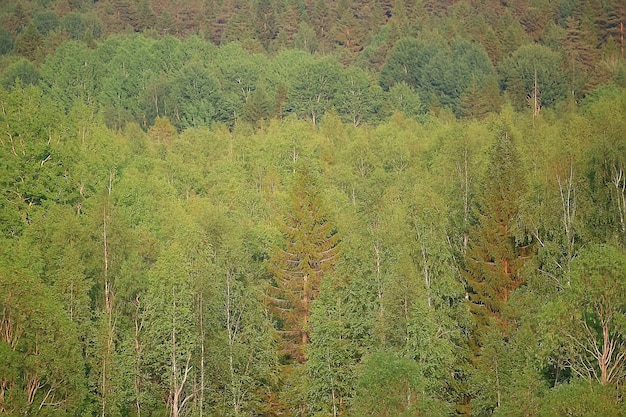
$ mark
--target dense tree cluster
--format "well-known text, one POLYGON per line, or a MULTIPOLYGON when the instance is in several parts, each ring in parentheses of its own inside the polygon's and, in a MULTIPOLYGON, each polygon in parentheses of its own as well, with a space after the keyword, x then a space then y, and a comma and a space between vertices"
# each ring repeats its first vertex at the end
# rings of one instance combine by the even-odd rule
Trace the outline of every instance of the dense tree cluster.
POLYGON ((188 128, 179 133, 165 120, 146 132, 133 122, 118 131, 109 130, 94 107, 78 101, 68 112, 34 85, 2 91, 2 208, 1 329, 2 409, 4 413, 143 415, 229 415, 290 413, 352 415, 528 413, 537 416, 557 410, 620 410, 625 348, 621 319, 624 302, 624 150, 626 97, 623 90, 607 90, 560 114, 505 111, 481 121, 429 116, 423 124, 398 113, 386 124, 356 127, 331 114, 314 126, 307 120, 274 120, 255 129, 243 125, 188 128))
POLYGON ((626 78, 623 50, 623 4, 611 1, 274 1, 189 1, 184 4, 154 0, 32 0, 0 4, 0 400, 0 415, 101 416, 211 416, 624 415, 626 360, 626 78))
POLYGON ((618 1, 501 2, 335 1, 190 1, 180 4, 151 0, 135 2, 112 0, 94 2, 58 0, 50 2, 20 1, 0 6, 0 65, 2 86, 10 89, 18 78, 25 84, 40 84, 45 94, 53 94, 67 107, 77 99, 97 104, 109 127, 115 129, 132 120, 147 129, 159 117, 167 117, 179 130, 221 122, 231 124, 294 115, 317 122, 333 108, 344 121, 356 124, 381 122, 397 110, 416 115, 447 108, 457 116, 480 117, 498 110, 503 95, 518 109, 554 107, 568 98, 578 100, 609 80, 624 85, 624 6, 618 1))

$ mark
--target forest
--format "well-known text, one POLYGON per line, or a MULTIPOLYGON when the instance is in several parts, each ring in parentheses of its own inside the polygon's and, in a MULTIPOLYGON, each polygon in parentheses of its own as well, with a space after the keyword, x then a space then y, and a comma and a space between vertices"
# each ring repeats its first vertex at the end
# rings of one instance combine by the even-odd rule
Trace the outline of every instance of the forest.
POLYGON ((616 0, 249 0, 0 0, 0 416, 291 416, 295 417, 430 416, 626 416, 626 64, 624 52, 625 3, 616 0))

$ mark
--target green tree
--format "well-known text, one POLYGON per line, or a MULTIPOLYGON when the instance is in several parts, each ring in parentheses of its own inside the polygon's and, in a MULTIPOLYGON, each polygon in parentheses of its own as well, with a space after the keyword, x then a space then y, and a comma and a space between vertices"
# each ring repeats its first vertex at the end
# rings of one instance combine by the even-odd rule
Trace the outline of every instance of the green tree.
POLYGON ((557 325, 565 337, 569 366, 576 376, 603 385, 619 383, 626 373, 624 326, 621 316, 626 300, 625 274, 626 268, 626 257, 620 249, 606 245, 593 245, 583 249, 572 263, 570 287, 565 288, 562 297, 554 302, 555 316, 561 320, 557 325))
POLYGON ((145 366, 149 373, 149 379, 164 400, 171 416, 179 416, 190 407, 196 394, 192 386, 197 374, 193 361, 199 351, 200 338, 196 330, 197 318, 195 314, 195 293, 191 279, 188 259, 183 242, 178 242, 169 246, 169 250, 160 257, 150 275, 150 287, 145 299, 145 328, 146 336, 145 366))
POLYGON ((5 55, 9 53, 13 50, 14 44, 13 36, 11 34, 6 28, 0 28, 0 55, 5 55))
POLYGON ((28 59, 21 58, 3 70, 1 85, 7 89, 17 86, 22 86, 37 85, 39 80, 39 74, 34 64, 27 60, 28 59))
POLYGON ((299 63, 292 76, 292 83, 288 93, 288 102, 286 110, 294 113, 300 117, 310 120, 314 125, 318 123, 321 117, 331 108, 338 93, 342 87, 343 71, 341 66, 337 60, 331 57, 316 59, 311 61, 307 60, 299 63))
MULTIPOLYGON (((278 359, 275 348, 275 335, 271 322, 264 312, 263 291, 264 272, 254 258, 253 249, 253 236, 246 236, 244 229, 223 215, 218 217, 221 224, 216 225, 219 231, 213 238, 216 243, 214 247, 213 269, 217 283, 213 288, 214 294, 209 309, 216 313, 217 322, 212 327, 207 326, 207 334, 213 334, 207 346, 211 384, 219 392, 221 405, 214 408, 228 415, 238 416, 253 412, 271 412, 271 394, 275 389, 277 382, 278 359)), ((214 284, 210 281, 206 281, 206 287, 214 284)), ((246 230, 250 231, 255 226, 251 226, 246 230)))
POLYGON ((60 304, 56 301, 54 292, 27 272, 16 269, 4 258, 7 254, 3 253, 0 262, 0 307, 2 311, 0 326, 0 412, 7 415, 49 413, 53 415, 75 415, 81 408, 86 393, 85 372, 76 328, 60 304))
POLYGON ((389 90, 395 83, 405 82, 409 85, 417 89, 422 86, 425 68, 433 57, 436 55, 439 49, 438 45, 421 41, 414 38, 403 38, 396 42, 380 72, 380 83, 384 90, 389 90))
POLYGON ((360 360, 362 354, 363 342, 358 323, 363 321, 356 297, 349 296, 354 285, 332 275, 322 282, 319 299, 314 302, 311 311, 311 344, 307 347, 306 382, 308 409, 313 412, 319 411, 337 416, 344 414, 353 392, 355 381, 354 369, 360 360))
MULTIPOLYGON (((96 105, 97 95, 100 90, 101 76, 104 69, 100 64, 93 51, 82 43, 70 41, 62 44, 53 55, 48 56, 40 68, 41 87, 44 92, 52 98, 67 111, 79 101, 89 105, 96 105)), ((98 105, 103 104, 98 101, 98 105)))
POLYGON ((371 79, 364 71, 356 68, 349 68, 346 72, 344 78, 333 102, 337 111, 343 116, 344 120, 352 123, 357 126, 364 122, 369 123, 377 122, 385 115, 382 96, 383 96, 382 90, 371 79))
POLYGON ((52 11, 41 11, 33 16, 33 22, 38 30, 43 36, 47 36, 51 32, 55 30, 60 24, 59 17, 52 11))
POLYGON ((549 47, 537 44, 528 44, 521 47, 499 65, 498 70, 501 76, 501 86, 509 95, 515 108, 521 110, 529 106, 529 100, 536 98, 540 107, 552 107, 567 97, 567 80, 563 68, 561 56, 556 52, 552 51, 549 47))
POLYGON ((414 416, 427 415, 438 416, 449 415, 451 410, 434 400, 423 395, 425 387, 423 375, 418 364, 411 359, 398 357, 392 353, 380 352, 367 357, 362 364, 356 390, 352 415, 359 416, 364 415, 391 416, 414 416))
POLYGON ((425 113, 424 106, 420 98, 415 89, 403 81, 395 84, 389 89, 389 95, 388 99, 391 103, 391 105, 395 110, 403 113, 409 117, 415 117, 425 113))
POLYGON ((623 415, 625 411, 623 403, 616 401, 616 394, 613 388, 581 380, 574 380, 568 383, 561 384, 550 390, 546 396, 541 399, 541 407, 538 416, 553 417, 565 415, 579 416, 602 415, 623 415))

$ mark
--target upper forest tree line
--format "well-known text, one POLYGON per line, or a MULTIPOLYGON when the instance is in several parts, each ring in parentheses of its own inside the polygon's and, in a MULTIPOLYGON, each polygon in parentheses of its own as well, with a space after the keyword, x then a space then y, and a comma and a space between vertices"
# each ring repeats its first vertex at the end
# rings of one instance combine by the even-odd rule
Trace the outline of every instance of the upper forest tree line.
POLYGON ((610 1, 361 1, 210 1, 204 2, 40 0, 2 3, 0 7, 0 397, 0 415, 85 416, 344 416, 623 415, 626 371, 626 79, 623 51, 623 4, 610 1))
POLYGON ((180 130, 193 126, 266 120, 294 115, 317 122, 331 109, 335 109, 344 121, 355 123, 378 123, 397 111, 416 116, 447 109, 460 117, 480 117, 500 109, 503 97, 518 108, 553 108, 567 99, 579 100, 605 82, 624 84, 624 5, 617 1, 503 2, 434 1, 362 2, 231 1, 185 2, 184 6, 154 1, 58 1, 50 2, 25 1, 6 3, 0 10, 0 42, 2 85, 10 89, 18 78, 22 84, 39 84, 46 94, 54 94, 67 108, 78 99, 104 113, 107 126, 116 129, 129 121, 138 122, 146 131, 158 117, 166 117, 180 130))

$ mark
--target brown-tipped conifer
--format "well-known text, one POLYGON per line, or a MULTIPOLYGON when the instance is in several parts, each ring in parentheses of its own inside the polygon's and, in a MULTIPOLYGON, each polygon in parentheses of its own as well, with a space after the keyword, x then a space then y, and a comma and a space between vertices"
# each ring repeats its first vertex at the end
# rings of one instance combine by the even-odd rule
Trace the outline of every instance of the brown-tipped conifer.
POLYGON ((280 333, 283 337, 285 354, 301 363, 305 361, 304 347, 309 341, 308 322, 312 303, 318 296, 322 279, 334 266, 338 253, 338 236, 334 230, 323 207, 319 189, 315 183, 313 176, 305 166, 296 171, 295 183, 290 197, 290 211, 284 214, 280 225, 284 238, 282 246, 275 248, 270 257, 270 269, 276 281, 269 291, 268 298, 275 314, 279 321, 280 333))

